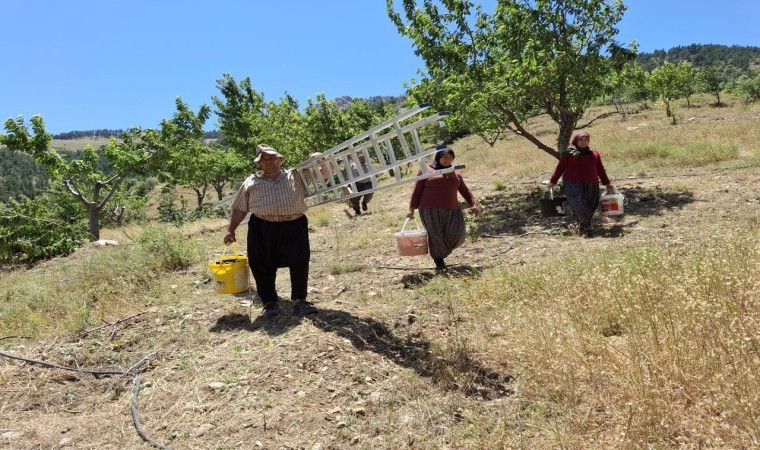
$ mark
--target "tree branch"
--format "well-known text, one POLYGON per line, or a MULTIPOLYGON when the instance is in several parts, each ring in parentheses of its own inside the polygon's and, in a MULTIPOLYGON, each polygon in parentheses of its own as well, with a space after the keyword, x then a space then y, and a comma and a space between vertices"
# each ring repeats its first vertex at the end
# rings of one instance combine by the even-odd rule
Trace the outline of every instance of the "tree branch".
POLYGON ((120 319, 111 323, 106 323, 106 324, 87 331, 83 332, 81 336, 83 337, 93 332, 107 327, 114 326, 140 316, 147 313, 149 311, 144 311, 139 313, 120 319))
POLYGON ((608 117, 619 114, 621 113, 617 111, 614 112, 607 112, 600 115, 592 119, 588 122, 585 124, 578 126, 576 126, 576 129, 582 129, 591 125, 594 121, 608 117))
POLYGON ((520 123, 514 112, 501 105, 496 105, 496 107, 504 113, 510 119, 518 133, 536 145, 540 149, 558 159, 560 158, 559 152, 548 146, 539 140, 525 129, 520 123))
POLYGON ((73 178, 70 178, 62 180, 64 185, 72 195, 76 198, 87 207, 89 207, 89 202, 83 195, 73 182, 73 178))
POLYGON ((104 207, 104 205, 108 202, 118 189, 118 188, 121 183, 127 176, 131 172, 125 172, 125 173, 118 175, 116 180, 108 193, 105 197, 97 206, 99 209, 104 207))

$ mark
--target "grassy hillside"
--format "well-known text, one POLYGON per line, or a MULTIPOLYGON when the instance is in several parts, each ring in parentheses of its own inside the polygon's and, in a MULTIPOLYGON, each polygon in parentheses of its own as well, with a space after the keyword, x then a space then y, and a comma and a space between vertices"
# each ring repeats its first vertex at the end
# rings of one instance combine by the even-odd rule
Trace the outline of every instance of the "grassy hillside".
MULTIPOLYGON (((437 449, 565 448, 570 449, 669 448, 753 448, 760 445, 760 333, 760 183, 760 109, 736 104, 714 109, 706 96, 678 109, 681 124, 672 126, 659 108, 622 120, 614 117, 595 122, 588 130, 615 184, 630 200, 624 217, 597 217, 598 238, 576 238, 563 218, 541 218, 537 204, 556 161, 518 137, 508 137, 491 148, 473 136, 454 143, 458 163, 466 164, 465 179, 485 209, 481 219, 468 218, 469 240, 449 258, 449 271, 437 275, 429 257, 397 257, 393 236, 403 222, 411 185, 380 191, 370 204, 370 213, 355 218, 346 204, 329 204, 310 210, 312 253, 310 297, 322 312, 306 318, 286 316, 268 323, 258 317, 258 305, 247 306, 248 295, 216 295, 205 262, 221 252, 224 220, 210 220, 175 229, 157 226, 103 231, 103 237, 121 242, 116 248, 89 247, 30 269, 3 273, 0 284, 0 352, 70 367, 140 371, 142 386, 135 401, 144 431, 171 448, 437 449)), ((76 448, 149 448, 136 432, 129 414, 134 379, 128 376, 94 376, 1 358, 0 363, 0 442, 12 448, 49 448, 65 443, 76 448)), ((530 126, 549 141, 555 128, 542 118, 530 126)), ((280 296, 289 298, 288 271, 280 271, 280 296)))

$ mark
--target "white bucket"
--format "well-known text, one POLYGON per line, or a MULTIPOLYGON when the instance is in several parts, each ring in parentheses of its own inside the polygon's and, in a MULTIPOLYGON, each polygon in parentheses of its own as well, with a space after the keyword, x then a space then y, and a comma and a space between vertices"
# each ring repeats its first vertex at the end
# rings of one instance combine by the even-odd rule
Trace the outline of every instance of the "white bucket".
POLYGON ((615 216, 624 214, 624 206, 627 202, 624 195, 618 192, 613 193, 606 193, 601 196, 600 201, 602 214, 606 216, 615 216))
POLYGON ((419 229, 419 224, 417 224, 417 230, 405 230, 407 224, 410 219, 407 218, 402 227, 401 231, 394 233, 398 251, 400 256, 411 256, 424 255, 428 253, 427 231, 423 229, 419 229))

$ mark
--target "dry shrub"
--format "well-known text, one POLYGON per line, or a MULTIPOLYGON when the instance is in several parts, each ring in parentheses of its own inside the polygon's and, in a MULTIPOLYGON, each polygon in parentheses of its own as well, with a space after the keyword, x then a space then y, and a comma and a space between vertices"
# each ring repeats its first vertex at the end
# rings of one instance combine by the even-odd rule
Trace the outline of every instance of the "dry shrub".
POLYGON ((536 268, 493 272, 470 288, 471 304, 479 304, 507 332, 490 344, 504 365, 514 365, 519 375, 519 394, 526 399, 523 411, 540 430, 562 445, 581 445, 596 442, 595 448, 638 448, 646 446, 755 446, 760 444, 760 433, 757 427, 760 411, 760 285, 756 275, 760 272, 760 229, 756 224, 727 236, 705 236, 701 246, 678 251, 648 246, 633 248, 621 255, 609 253, 591 258, 567 259, 551 270, 536 268))

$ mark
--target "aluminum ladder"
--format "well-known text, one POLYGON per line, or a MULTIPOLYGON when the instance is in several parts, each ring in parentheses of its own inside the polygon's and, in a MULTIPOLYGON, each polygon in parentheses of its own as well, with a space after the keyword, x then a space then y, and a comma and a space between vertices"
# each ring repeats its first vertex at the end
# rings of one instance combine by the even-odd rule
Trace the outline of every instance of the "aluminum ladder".
POLYGON ((315 156, 295 166, 293 170, 298 171, 304 181, 308 193, 306 200, 310 207, 333 202, 346 200, 350 198, 464 168, 462 165, 428 173, 427 168, 429 157, 437 152, 442 146, 423 149, 418 132, 422 127, 433 124, 443 125, 442 119, 450 114, 446 112, 440 112, 409 122, 413 117, 430 108, 430 104, 422 104, 402 112, 396 116, 315 156), (372 188, 358 193, 355 182, 366 179, 372 182, 372 188), (388 171, 394 179, 390 182, 380 185, 379 177, 388 171), (417 171, 413 170, 404 175, 404 169, 410 169, 406 165, 417 166, 422 174, 417 176, 417 171), (367 167, 366 171, 359 162, 359 155, 364 156, 367 167), (358 175, 354 174, 350 167, 355 162, 358 175))

